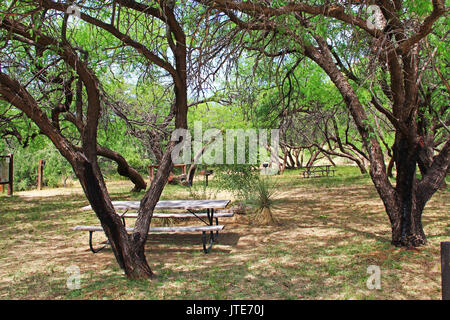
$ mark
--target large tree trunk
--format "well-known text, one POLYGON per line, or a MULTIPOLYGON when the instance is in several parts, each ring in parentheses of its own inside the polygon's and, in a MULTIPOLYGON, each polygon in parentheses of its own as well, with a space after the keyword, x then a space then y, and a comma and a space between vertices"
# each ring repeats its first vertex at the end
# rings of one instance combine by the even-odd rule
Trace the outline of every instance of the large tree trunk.
MULTIPOLYGON (((141 202, 136 223, 131 239, 135 255, 137 262, 146 261, 145 256, 145 242, 146 242, 154 209, 166 184, 171 171, 173 168, 172 151, 176 144, 181 143, 182 139, 178 141, 170 141, 168 144, 155 177, 141 202)), ((175 101, 175 129, 187 129, 187 114, 188 110, 187 97, 187 74, 186 51, 186 37, 182 28, 176 19, 174 12, 173 4, 163 5, 163 11, 167 18, 168 33, 167 34, 168 41, 174 55, 176 68, 176 75, 171 75, 174 81, 175 101), (176 39, 174 43, 172 36, 176 39)), ((138 278, 146 278, 145 271, 142 277, 137 274, 138 278)), ((144 269, 138 269, 138 271, 144 271, 144 269)))
MULTIPOLYGON (((134 263, 137 264, 138 269, 137 278, 147 278, 145 271, 146 264, 145 251, 145 243, 147 239, 149 229, 154 209, 166 184, 171 171, 173 168, 173 164, 171 156, 171 152, 175 146, 176 142, 169 142, 155 177, 152 182, 150 187, 141 201, 138 213, 138 217, 136 221, 135 228, 131 236, 131 239, 134 257, 134 263), (141 274, 138 272, 144 272, 141 274)), ((147 274, 151 277, 152 273, 147 274)), ((131 277, 127 274, 129 278, 131 277)))
POLYGON ((128 234, 120 218, 116 213, 108 194, 100 171, 96 163, 92 164, 90 161, 85 161, 80 165, 76 166, 76 172, 81 184, 88 199, 99 220, 110 243, 113 252, 120 267, 122 268, 129 279, 134 279, 151 278, 153 274, 142 251, 138 250, 138 247, 133 245, 131 238, 128 234))
POLYGON ((422 212, 423 208, 418 208, 416 200, 411 200, 411 202, 407 201, 400 203, 399 210, 394 213, 387 213, 395 217, 392 219, 392 244, 399 247, 417 247, 421 245, 425 245, 427 242, 422 223, 422 212))
MULTIPOLYGON (((330 53, 321 54, 312 47, 307 47, 309 56, 319 64, 328 74, 342 95, 361 135, 370 160, 370 175, 380 197, 383 202, 391 223, 392 231, 392 244, 399 246, 414 246, 425 244, 426 240, 421 223, 421 214, 426 202, 434 192, 431 188, 428 199, 421 194, 423 189, 418 185, 415 175, 417 151, 416 146, 411 146, 411 141, 397 132, 394 158, 397 169, 397 183, 395 189, 389 182, 383 155, 380 145, 376 138, 372 128, 365 125, 368 120, 365 112, 357 96, 345 77, 339 71, 332 60, 330 53)), ((327 51, 326 45, 321 43, 322 50, 327 51)), ((438 168, 437 175, 442 173, 438 168)))
POLYGON ((387 212, 392 218, 392 244, 398 246, 415 247, 426 244, 426 239, 422 225, 422 215, 423 207, 418 206, 417 197, 418 197, 417 190, 416 167, 417 157, 417 149, 408 145, 407 139, 399 135, 394 147, 394 160, 397 168, 396 187, 397 204, 395 207, 397 212, 387 212))
MULTIPOLYGON (((394 159, 397 170, 397 177, 395 190, 391 192, 394 196, 393 197, 381 196, 391 223, 392 233, 392 244, 396 246, 409 247, 415 247, 426 244, 427 242, 422 223, 422 215, 425 205, 435 192, 441 187, 446 175, 449 165, 449 151, 450 141, 447 141, 440 153, 434 159, 427 170, 427 174, 419 181, 416 176, 418 158, 420 153, 420 146, 415 147, 408 144, 407 140, 399 135, 393 148, 394 152, 394 159)), ((382 185, 378 183, 377 177, 374 181, 380 194, 385 194, 390 190, 384 190, 382 185)))

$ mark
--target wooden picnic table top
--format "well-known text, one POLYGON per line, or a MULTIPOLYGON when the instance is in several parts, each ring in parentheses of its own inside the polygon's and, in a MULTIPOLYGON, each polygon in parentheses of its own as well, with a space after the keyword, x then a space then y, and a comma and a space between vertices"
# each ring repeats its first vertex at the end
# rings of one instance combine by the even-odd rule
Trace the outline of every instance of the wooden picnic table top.
POLYGON ((300 169, 316 168, 325 167, 330 167, 333 165, 327 164, 325 165, 316 165, 308 166, 300 167, 300 169))
MULTIPOLYGON (((231 200, 161 200, 156 204, 155 209, 165 210, 166 209, 204 209, 224 209, 229 204, 231 200)), ((111 201, 115 209, 133 209, 138 210, 140 206, 140 201, 111 201)), ((82 210, 92 210, 90 205, 82 208, 82 210)))

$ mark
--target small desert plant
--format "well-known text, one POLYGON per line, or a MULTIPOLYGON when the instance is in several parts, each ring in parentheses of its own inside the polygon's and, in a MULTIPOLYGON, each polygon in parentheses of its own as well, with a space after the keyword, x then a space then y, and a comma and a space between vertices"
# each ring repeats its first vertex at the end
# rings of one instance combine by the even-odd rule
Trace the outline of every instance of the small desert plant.
POLYGON ((252 205, 256 208, 256 215, 254 219, 254 222, 259 225, 273 225, 278 224, 273 217, 271 209, 273 206, 274 201, 273 198, 276 192, 276 187, 271 180, 267 177, 259 176, 253 184, 252 188, 247 191, 246 202, 252 205))
POLYGON ((246 165, 235 165, 219 172, 218 177, 219 184, 222 189, 231 191, 236 198, 236 202, 243 207, 251 206, 251 207, 255 208, 256 214, 254 221, 256 224, 263 225, 274 225, 276 222, 272 214, 271 209, 273 206, 273 197, 276 192, 277 187, 270 178, 269 176, 262 176, 257 168, 246 165))

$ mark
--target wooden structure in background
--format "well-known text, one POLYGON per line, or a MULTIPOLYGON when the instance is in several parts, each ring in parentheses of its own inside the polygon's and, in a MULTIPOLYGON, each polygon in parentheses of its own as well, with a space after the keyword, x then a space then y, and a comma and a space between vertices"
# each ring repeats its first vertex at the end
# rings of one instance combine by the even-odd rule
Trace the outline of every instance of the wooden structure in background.
MULTIPOLYGON (((0 154, 0 185, 4 186, 3 185, 7 184, 8 186, 8 196, 12 196, 13 194, 13 181, 14 177, 13 154, 8 154, 10 155, 2 156, 0 154)), ((3 188, 2 189, 3 192, 3 188)))
POLYGON ((38 169, 38 182, 37 189, 40 190, 42 189, 43 185, 43 169, 45 165, 46 161, 44 160, 39 160, 38 169))
MULTIPOLYGON (((154 177, 154 169, 159 167, 159 165, 150 165, 148 166, 149 170, 149 177, 150 185, 154 177)), ((181 167, 182 173, 183 174, 185 175, 186 173, 186 164, 174 164, 174 167, 181 167)), ((170 177, 169 178, 170 180, 170 177)))

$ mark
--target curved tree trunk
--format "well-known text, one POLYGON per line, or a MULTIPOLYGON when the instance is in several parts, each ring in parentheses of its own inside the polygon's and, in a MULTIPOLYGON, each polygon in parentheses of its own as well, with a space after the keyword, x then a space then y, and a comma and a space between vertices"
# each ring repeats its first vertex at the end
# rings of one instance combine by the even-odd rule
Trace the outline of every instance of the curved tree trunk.
MULTIPOLYGON (((72 144, 62 133, 56 124, 51 122, 44 111, 39 106, 37 102, 24 86, 0 71, 0 98, 7 101, 25 113, 55 145, 63 156, 69 161, 79 179, 85 193, 108 238, 117 261, 129 279, 146 279, 151 278, 153 274, 145 258, 145 245, 154 207, 158 201, 173 165, 171 158, 171 153, 174 143, 169 143, 162 162, 153 182, 142 201, 134 232, 129 236, 122 221, 115 211, 110 198, 101 172, 97 162, 98 153, 97 136, 98 125, 102 107, 99 81, 86 62, 81 60, 76 51, 66 40, 61 41, 10 18, 0 20, 0 28, 29 40, 37 46, 44 48, 51 48, 57 45, 59 50, 51 49, 57 54, 76 72, 83 83, 87 94, 87 107, 84 114, 80 119, 85 120, 81 132, 81 148, 72 144)), ((175 84, 176 104, 175 124, 176 128, 187 128, 186 40, 183 30, 176 20, 174 8, 164 4, 163 8, 169 30, 168 39, 176 61, 176 68, 168 64, 164 64, 160 67, 166 68, 171 74, 175 84)), ((103 28, 127 44, 138 48, 151 63, 153 55, 142 45, 121 34, 113 25, 107 25, 89 16, 89 22, 103 28)), ((54 9, 63 12, 67 12, 67 5, 43 0, 40 4, 49 9, 54 9)), ((113 153, 125 172, 133 174, 133 170, 128 170, 123 159, 113 153)), ((147 13, 146 8, 139 7, 135 10, 141 9, 147 13)), ((127 1, 123 5, 130 5, 127 1)))
POLYGON ((193 181, 197 167, 197 163, 200 158, 205 152, 209 146, 213 143, 219 134, 219 133, 216 135, 212 136, 210 140, 204 144, 204 145, 195 155, 193 159, 193 163, 190 166, 188 171, 187 176, 188 185, 191 186, 193 185, 193 181))
POLYGON ((287 155, 290 163, 289 164, 289 168, 295 168, 296 164, 296 163, 293 157, 292 156, 292 149, 290 149, 287 151, 287 155))
POLYGON ((190 165, 187 175, 187 179, 188 183, 189 186, 193 186, 193 181, 195 174, 195 172, 197 167, 198 166, 194 163, 190 165))
POLYGON ((367 173, 367 169, 366 166, 365 166, 363 161, 358 159, 355 157, 354 156, 353 160, 357 165, 360 170, 361 174, 365 174, 367 173))
POLYGON ((76 172, 85 193, 93 209, 100 221, 103 229, 111 245, 112 250, 120 267, 122 268, 129 279, 134 279, 151 278, 153 274, 146 260, 133 244, 119 216, 112 205, 101 175, 98 166, 87 161, 85 161, 82 166, 77 166, 76 172))
POLYGON ((392 178, 393 176, 394 161, 394 157, 391 157, 391 158, 388 165, 387 170, 387 172, 388 176, 392 178))
POLYGON ((104 147, 98 146, 97 149, 98 155, 105 157, 112 160, 116 162, 118 166, 117 171, 120 175, 128 178, 134 183, 135 187, 130 191, 134 192, 138 192, 146 189, 147 185, 142 177, 139 172, 130 166, 124 157, 120 154, 114 151, 104 147))
POLYGON ((311 46, 306 47, 306 53, 324 69, 330 77, 340 92, 350 112, 360 134, 363 139, 364 146, 368 153, 370 164, 370 172, 371 178, 380 197, 383 202, 392 227, 392 244, 399 245, 418 244, 423 243, 424 239, 421 233, 421 228, 417 223, 421 223, 416 212, 421 206, 415 205, 416 211, 413 211, 413 195, 415 164, 411 163, 416 159, 408 160, 412 154, 409 150, 409 146, 399 139, 397 139, 397 177, 397 186, 395 189, 389 181, 381 147, 372 128, 365 125, 368 119, 363 107, 356 94, 346 78, 338 69, 332 59, 332 55, 328 51, 326 44, 321 40, 320 44, 325 53, 321 53, 311 46))
POLYGON ((72 166, 76 175, 79 179, 86 196, 99 220, 111 244, 112 249, 119 265, 125 272, 129 278, 134 278, 151 277, 152 273, 146 261, 138 258, 137 250, 132 246, 125 228, 120 218, 116 213, 110 199, 102 176, 97 164, 96 157, 95 139, 89 144, 81 149, 75 146, 62 136, 60 131, 54 126, 46 115, 39 107, 37 103, 31 95, 19 83, 8 76, 0 72, 0 93, 3 99, 11 103, 26 114, 54 144, 60 152, 69 162, 72 166))

